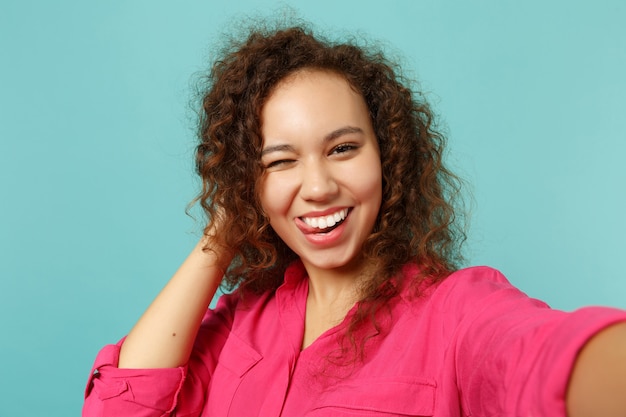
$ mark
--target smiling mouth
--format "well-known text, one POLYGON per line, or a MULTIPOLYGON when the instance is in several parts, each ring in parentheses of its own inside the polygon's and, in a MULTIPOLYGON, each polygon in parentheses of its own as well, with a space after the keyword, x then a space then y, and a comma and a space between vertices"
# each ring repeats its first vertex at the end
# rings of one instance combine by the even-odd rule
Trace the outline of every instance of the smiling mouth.
POLYGON ((311 232, 316 233, 322 234, 330 232, 336 228, 345 221, 350 210, 346 208, 329 215, 316 217, 301 217, 301 220, 308 226, 312 229, 311 232))

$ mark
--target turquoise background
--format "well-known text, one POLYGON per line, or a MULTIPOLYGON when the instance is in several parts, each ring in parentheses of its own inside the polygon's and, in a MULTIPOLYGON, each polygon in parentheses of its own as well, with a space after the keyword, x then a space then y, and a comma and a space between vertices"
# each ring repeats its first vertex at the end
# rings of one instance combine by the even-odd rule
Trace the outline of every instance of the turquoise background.
MULTIPOLYGON (((79 416, 84 384, 98 348, 124 335, 192 247, 198 236, 199 224, 185 215, 184 209, 198 187, 193 173, 194 115, 190 107, 194 74, 206 68, 208 46, 240 16, 249 13, 271 14, 277 4, 269 1, 240 1, 236 2, 111 0, 106 2, 2 0, 0 10, 0 416, 79 416)), ((502 270, 518 287, 558 308, 571 309, 591 303, 626 307, 626 283, 622 266, 626 228, 626 104, 626 3, 619 1, 336 1, 288 1, 302 16, 323 28, 340 28, 342 33, 360 32, 389 44, 389 48, 420 81, 441 117, 450 138, 450 164, 473 185, 474 203, 468 253, 470 264, 489 264, 502 270)))

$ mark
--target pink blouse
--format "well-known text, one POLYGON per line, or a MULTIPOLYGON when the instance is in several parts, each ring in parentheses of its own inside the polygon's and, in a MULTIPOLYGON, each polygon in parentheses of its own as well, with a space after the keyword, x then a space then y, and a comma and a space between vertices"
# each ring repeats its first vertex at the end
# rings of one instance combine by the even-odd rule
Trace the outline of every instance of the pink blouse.
MULTIPOLYGON (((420 297, 412 297, 405 280, 399 280, 400 296, 377 318, 378 330, 370 333, 360 358, 351 361, 337 360, 341 341, 351 353, 351 344, 341 337, 346 321, 322 335, 306 349, 301 349, 308 282, 302 263, 296 263, 287 270, 284 283, 275 293, 222 296, 216 308, 207 312, 197 338, 192 356, 186 366, 168 369, 117 369, 120 344, 104 346, 97 357, 87 386, 83 417, 125 416, 207 416, 216 417, 281 416, 285 417, 426 416, 565 416, 564 398, 569 374, 578 351, 591 336, 608 325, 626 320, 626 311, 601 307, 584 308, 571 313, 552 310, 544 303, 530 298, 510 284, 502 274, 488 267, 475 267, 457 271, 440 283, 422 286, 420 297)), ((418 273, 415 265, 403 267, 402 277, 409 278, 418 273)))

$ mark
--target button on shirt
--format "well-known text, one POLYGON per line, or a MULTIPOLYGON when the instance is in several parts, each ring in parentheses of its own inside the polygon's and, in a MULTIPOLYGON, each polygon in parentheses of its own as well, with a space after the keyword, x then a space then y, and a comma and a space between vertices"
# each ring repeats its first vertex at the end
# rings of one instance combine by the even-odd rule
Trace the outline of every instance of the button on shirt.
POLYGON ((344 322, 323 334, 308 347, 301 349, 308 284, 306 272, 301 263, 297 261, 286 270, 284 283, 276 292, 260 295, 235 293, 221 297, 216 308, 207 312, 197 337, 192 355, 187 365, 179 368, 137 370, 116 368, 121 344, 104 346, 97 357, 87 386, 83 417, 126 416, 296 417, 351 416, 565 416, 565 392, 568 378, 577 353, 588 339, 603 328, 626 319, 626 311, 601 307, 585 308, 569 313, 550 309, 545 303, 530 298, 510 284, 502 274, 488 267, 474 267, 457 271, 444 280, 431 285, 424 281, 415 296, 410 284, 419 271, 415 265, 406 265, 397 279, 399 294, 376 318, 377 328, 365 326, 355 335, 366 340, 358 356, 343 334, 354 308, 344 322))

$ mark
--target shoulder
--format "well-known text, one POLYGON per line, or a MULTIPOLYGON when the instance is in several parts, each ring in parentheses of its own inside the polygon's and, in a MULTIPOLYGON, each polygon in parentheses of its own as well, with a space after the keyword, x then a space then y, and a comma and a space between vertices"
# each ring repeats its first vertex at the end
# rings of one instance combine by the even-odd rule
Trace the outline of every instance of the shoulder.
POLYGON ((522 309, 550 308, 544 302, 530 297, 511 283, 502 272, 494 268, 486 266, 477 266, 459 270, 451 274, 434 288, 433 296, 442 307, 451 311, 456 311, 465 315, 470 312, 475 313, 492 311, 495 315, 509 310, 522 309))
POLYGON ((510 285, 509 281, 502 272, 495 268, 488 266, 472 266, 452 272, 444 281, 451 282, 457 281, 458 282, 470 282, 468 283, 483 282, 502 283, 510 285))
MULTIPOLYGON (((520 308, 538 308, 543 309, 549 307, 544 302, 531 298, 511 283, 502 272, 494 268, 486 266, 474 266, 455 271, 441 281, 434 281, 426 279, 420 282, 417 293, 407 284, 402 292, 403 296, 413 309, 420 309, 426 308, 434 314, 443 314, 448 319, 454 321, 479 313, 500 312, 520 308)), ((406 265, 403 269, 404 280, 410 282, 415 277, 419 276, 419 268, 414 265, 406 265)))
POLYGON ((510 282, 503 273, 496 269, 488 266, 474 266, 452 272, 449 276, 434 285, 433 292, 440 293, 444 293, 453 295, 461 292, 464 297, 475 298, 482 298, 497 293, 511 293, 520 295, 524 294, 510 282))
MULTIPOLYGON (((473 266, 454 271, 442 280, 434 280, 427 277, 419 281, 419 294, 431 296, 435 294, 441 295, 446 294, 463 293, 464 296, 481 297, 500 290, 519 290, 513 286, 503 273, 496 269, 488 266, 473 266)), ((420 272, 419 266, 412 264, 407 264, 402 269, 402 277, 406 284, 404 286, 407 291, 419 276, 420 272)))

